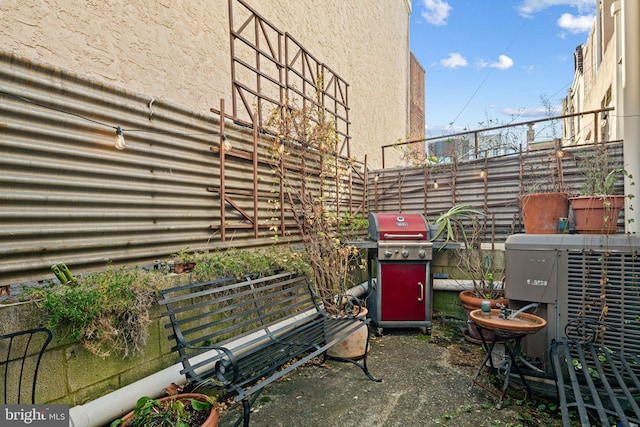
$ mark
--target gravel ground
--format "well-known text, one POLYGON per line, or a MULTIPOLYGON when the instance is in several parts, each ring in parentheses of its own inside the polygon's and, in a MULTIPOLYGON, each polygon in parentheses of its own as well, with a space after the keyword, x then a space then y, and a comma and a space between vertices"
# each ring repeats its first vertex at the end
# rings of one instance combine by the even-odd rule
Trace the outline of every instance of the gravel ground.
MULTIPOLYGON (((342 427, 401 426, 562 426, 558 410, 552 411, 554 402, 537 395, 526 400, 523 390, 516 388, 510 389, 502 409, 496 409, 497 398, 476 385, 470 389, 471 380, 484 355, 481 346, 466 342, 459 333, 460 324, 454 321, 435 319, 432 336, 424 336, 416 329, 385 329, 382 337, 372 337, 368 360, 369 369, 373 375, 383 379, 382 383, 372 382, 356 367, 348 363, 328 361, 321 365, 310 363, 294 371, 282 380, 267 387, 254 405, 251 420, 251 426, 338 426, 342 427)), ((220 426, 232 426, 241 410, 241 405, 235 403, 222 413, 220 426)), ((491 386, 491 377, 483 372, 480 380, 491 386)))

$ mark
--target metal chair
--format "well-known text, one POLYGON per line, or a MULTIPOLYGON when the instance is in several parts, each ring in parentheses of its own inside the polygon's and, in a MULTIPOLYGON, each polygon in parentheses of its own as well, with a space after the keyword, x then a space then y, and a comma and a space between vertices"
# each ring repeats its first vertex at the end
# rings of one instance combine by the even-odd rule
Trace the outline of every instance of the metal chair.
POLYGON ((54 336, 48 328, 36 328, 0 336, 0 368, 4 374, 4 387, 1 391, 4 395, 4 404, 16 404, 25 403, 23 397, 28 397, 29 387, 31 390, 31 404, 35 404, 35 394, 37 377, 41 359, 46 348, 54 336))

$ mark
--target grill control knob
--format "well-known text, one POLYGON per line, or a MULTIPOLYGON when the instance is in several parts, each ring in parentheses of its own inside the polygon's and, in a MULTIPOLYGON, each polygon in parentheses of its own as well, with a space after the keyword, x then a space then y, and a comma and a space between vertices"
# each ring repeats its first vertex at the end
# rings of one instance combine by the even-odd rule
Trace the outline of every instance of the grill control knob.
POLYGON ((409 251, 405 249, 403 250, 402 251, 402 257, 404 258, 408 258, 409 256, 409 251))
POLYGON ((420 251, 419 249, 418 256, 421 258, 425 258, 426 254, 426 251, 421 249, 420 251))
POLYGON ((392 252, 390 250, 386 250, 384 254, 386 258, 387 257, 388 258, 392 256, 392 252))

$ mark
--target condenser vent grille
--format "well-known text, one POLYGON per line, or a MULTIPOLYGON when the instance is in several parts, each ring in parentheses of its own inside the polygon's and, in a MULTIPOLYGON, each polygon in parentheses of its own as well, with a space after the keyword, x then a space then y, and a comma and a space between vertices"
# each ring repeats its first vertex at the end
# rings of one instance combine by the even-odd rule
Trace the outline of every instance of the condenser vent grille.
POLYGON ((640 260, 637 255, 629 253, 611 253, 592 251, 569 251, 568 256, 567 287, 567 320, 582 317, 603 323, 605 328, 600 340, 601 345, 626 352, 640 353, 640 260))

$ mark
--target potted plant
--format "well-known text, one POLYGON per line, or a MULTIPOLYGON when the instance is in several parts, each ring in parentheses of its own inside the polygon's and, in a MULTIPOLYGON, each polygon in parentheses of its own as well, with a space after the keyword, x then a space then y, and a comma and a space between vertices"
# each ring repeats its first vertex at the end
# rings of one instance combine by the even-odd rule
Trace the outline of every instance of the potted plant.
POLYGON ((185 393, 168 396, 157 400, 147 396, 141 397, 137 402, 134 410, 123 417, 115 420, 111 423, 109 427, 195 427, 199 426, 206 427, 214 427, 218 425, 219 413, 215 400, 203 394, 195 393, 185 393))
POLYGON ((580 156, 575 156, 577 165, 583 178, 583 185, 580 196, 570 198, 571 206, 573 210, 575 222, 575 228, 577 232, 587 234, 612 234, 617 232, 619 214, 624 205, 625 195, 615 195, 617 184, 622 177, 632 178, 624 168, 616 167, 612 158, 608 155, 606 147, 602 144, 597 144, 593 152, 580 156))
POLYGON ((481 237, 484 232, 484 224, 476 217, 469 217, 470 221, 467 225, 467 231, 459 223, 460 232, 465 245, 455 250, 459 270, 472 281, 472 289, 463 290, 459 294, 459 298, 467 319, 468 328, 464 334, 466 339, 472 342, 479 343, 481 339, 468 314, 473 310, 481 308, 482 301, 486 300, 490 301, 491 309, 498 308, 499 304, 508 305, 508 301, 505 297, 504 290, 504 271, 500 271, 497 267, 496 259, 498 253, 492 245, 490 250, 482 249, 481 244, 481 237))
POLYGON ((197 263, 196 254, 190 252, 188 247, 178 251, 177 253, 173 255, 174 260, 173 265, 174 272, 177 274, 183 273, 190 272, 194 269, 197 263))
POLYGON ((548 160, 537 165, 530 163, 530 169, 523 183, 524 194, 519 195, 520 205, 525 233, 530 234, 551 234, 558 233, 559 219, 568 217, 569 209, 569 194, 564 191, 562 172, 562 156, 557 154, 562 152, 558 150, 549 156, 548 160))

